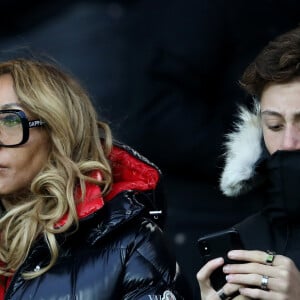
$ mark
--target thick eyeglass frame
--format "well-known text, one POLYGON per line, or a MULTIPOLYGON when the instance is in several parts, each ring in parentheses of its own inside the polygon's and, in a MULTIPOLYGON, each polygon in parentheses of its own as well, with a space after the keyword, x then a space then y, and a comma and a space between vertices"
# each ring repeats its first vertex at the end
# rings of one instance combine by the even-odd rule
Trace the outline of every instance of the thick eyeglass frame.
POLYGON ((28 141, 29 137, 29 129, 32 128, 37 127, 41 127, 45 125, 46 123, 43 121, 35 119, 36 120, 28 120, 28 119, 24 111, 17 109, 3 109, 5 110, 0 110, 0 115, 3 113, 13 113, 17 114, 20 118, 22 126, 23 132, 23 137, 21 141, 19 143, 10 145, 6 145, 1 143, 1 140, 0 143, 0 147, 16 147, 26 143, 28 141))

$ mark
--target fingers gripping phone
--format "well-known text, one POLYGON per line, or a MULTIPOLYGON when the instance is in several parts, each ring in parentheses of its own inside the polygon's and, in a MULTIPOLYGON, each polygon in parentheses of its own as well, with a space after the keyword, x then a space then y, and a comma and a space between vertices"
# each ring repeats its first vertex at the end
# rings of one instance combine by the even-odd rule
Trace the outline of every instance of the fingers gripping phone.
MULTIPOLYGON (((238 249, 244 249, 243 245, 240 238, 239 233, 234 229, 232 228, 230 229, 203 236, 198 239, 198 245, 200 252, 200 254, 204 264, 210 260, 219 257, 223 257, 226 264, 239 263, 243 263, 240 261, 236 261, 232 260, 227 257, 227 253, 231 250, 238 249)), ((212 287, 216 290, 218 290, 223 287, 226 282, 225 275, 222 270, 222 266, 213 272, 210 278, 212 287)))

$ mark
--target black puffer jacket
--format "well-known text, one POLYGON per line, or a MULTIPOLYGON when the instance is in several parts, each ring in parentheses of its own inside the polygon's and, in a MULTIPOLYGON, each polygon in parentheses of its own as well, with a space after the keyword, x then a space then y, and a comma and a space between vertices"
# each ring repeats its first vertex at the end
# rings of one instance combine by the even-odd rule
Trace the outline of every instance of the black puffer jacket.
POLYGON ((192 299, 180 273, 175 259, 168 249, 162 231, 149 215, 149 211, 156 211, 162 208, 157 206, 159 200, 157 187, 160 180, 160 174, 157 168, 129 148, 115 147, 111 158, 114 165, 114 183, 112 191, 104 200, 100 197, 98 188, 93 185, 87 185, 87 195, 83 205, 77 208, 80 219, 79 230, 71 236, 62 235, 57 238, 60 244, 60 255, 56 265, 46 273, 32 280, 24 280, 20 274, 26 270, 35 270, 47 263, 50 255, 43 239, 38 240, 21 268, 16 272, 6 293, 5 299, 37 299, 50 300, 58 299, 95 300, 140 299, 151 300, 192 299))

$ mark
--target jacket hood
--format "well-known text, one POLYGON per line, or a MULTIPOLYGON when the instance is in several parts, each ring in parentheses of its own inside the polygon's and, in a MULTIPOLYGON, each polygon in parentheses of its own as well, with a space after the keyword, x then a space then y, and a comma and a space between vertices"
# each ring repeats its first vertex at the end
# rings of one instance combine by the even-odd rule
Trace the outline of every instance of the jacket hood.
MULTIPOLYGON (((103 197, 99 186, 88 182, 86 182, 86 194, 84 200, 76 205, 76 209, 79 219, 83 219, 93 214, 103 207, 105 203, 113 199, 119 194, 123 192, 130 191, 138 193, 148 191, 153 194, 153 197, 147 197, 147 203, 141 203, 149 206, 150 201, 150 209, 156 210, 155 209, 164 205, 163 203, 157 203, 157 201, 163 200, 159 197, 155 197, 154 193, 160 180, 161 174, 159 169, 145 158, 128 146, 122 145, 115 145, 112 150, 110 157, 112 168, 113 182, 111 191, 104 197, 103 197)), ((101 181, 101 173, 98 169, 90 173, 90 176, 101 181)), ((61 226, 66 223, 67 213, 60 221, 56 223, 57 227, 61 226)), ((75 191, 75 198, 79 199, 81 195, 81 191, 78 187, 75 191)))
POLYGON ((256 167, 263 155, 262 136, 262 131, 259 112, 259 104, 255 101, 253 112, 244 107, 240 107, 237 121, 234 125, 234 130, 226 136, 225 149, 225 165, 220 180, 220 190, 227 196, 231 196, 231 197, 240 195, 250 190, 254 187, 254 178, 256 174, 256 167))
POLYGON ((160 179, 160 172, 158 168, 152 163, 145 158, 136 151, 129 147, 124 145, 119 145, 114 147, 110 155, 110 159, 112 163, 113 180, 113 184, 112 189, 109 194, 105 198, 105 200, 108 201, 119 193, 123 191, 129 190, 134 191, 141 191, 154 190, 157 186, 160 179))

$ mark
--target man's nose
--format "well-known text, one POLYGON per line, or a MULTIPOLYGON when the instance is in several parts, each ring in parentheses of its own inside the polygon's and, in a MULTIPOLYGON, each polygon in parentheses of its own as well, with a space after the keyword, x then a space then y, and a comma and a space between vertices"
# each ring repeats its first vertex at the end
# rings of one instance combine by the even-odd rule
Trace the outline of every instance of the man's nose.
POLYGON ((283 136, 281 146, 281 150, 299 150, 300 148, 300 130, 298 129, 293 126, 291 127, 286 129, 283 136))

